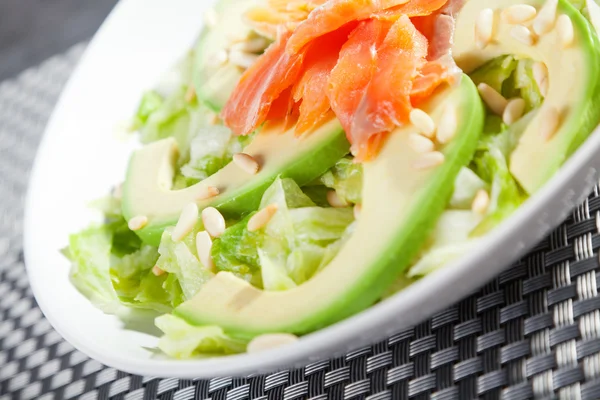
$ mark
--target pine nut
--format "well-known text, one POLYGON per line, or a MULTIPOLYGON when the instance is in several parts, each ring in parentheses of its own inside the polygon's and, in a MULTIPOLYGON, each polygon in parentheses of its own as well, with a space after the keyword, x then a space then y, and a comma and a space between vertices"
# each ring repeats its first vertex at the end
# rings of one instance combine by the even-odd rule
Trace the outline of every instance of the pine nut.
POLYGON ((563 48, 567 48, 567 47, 571 46, 574 40, 574 29, 573 24, 569 16, 562 14, 558 19, 556 25, 556 31, 560 42, 563 48))
POLYGON ((259 56, 257 55, 239 51, 233 51, 229 52, 229 61, 233 64, 237 66, 245 69, 249 68, 258 60, 259 56))
POLYGON ((486 190, 481 189, 477 193, 473 201, 472 206, 472 210, 474 213, 482 215, 486 213, 490 203, 490 196, 486 190))
POLYGON ((160 276, 166 273, 167 272, 161 269, 161 268, 156 265, 151 269, 152 273, 156 276, 160 276))
POLYGON ((253 216, 252 216, 248 222, 247 228, 249 232, 254 232, 259 230, 263 228, 267 225, 278 210, 278 205, 275 203, 266 207, 259 211, 253 216))
POLYGON ((547 0, 543 7, 539 11, 533 23, 533 31, 538 35, 542 35, 550 31, 554 26, 556 18, 556 14, 558 5, 558 0, 547 0))
POLYGON ((526 102, 521 98, 517 98, 509 100, 507 105, 503 114, 503 122, 507 125, 511 125, 522 117, 524 113, 526 102))
POLYGON ((335 208, 340 208, 347 207, 348 203, 343 199, 339 197, 339 196, 335 190, 329 190, 326 195, 329 205, 335 208))
POLYGON ((146 226, 148 222, 148 218, 145 216, 137 216, 135 217, 134 217, 128 221, 128 226, 130 230, 135 231, 142 229, 146 226))
POLYGON ((176 242, 180 241, 192 231, 197 222, 199 213, 197 205, 194 203, 190 203, 184 207, 180 215, 178 222, 173 230, 171 235, 172 239, 176 242))
POLYGON ((502 11, 501 16, 503 21, 509 24, 522 24, 530 21, 536 16, 537 12, 536 8, 530 5, 524 4, 517 4, 519 5, 514 5, 507 8, 502 11))
POLYGON ((558 110, 554 107, 548 107, 543 113, 540 117, 541 122, 540 125, 540 134, 546 141, 550 141, 556 133, 558 129, 560 122, 560 114, 558 110))
POLYGON ((536 38, 530 30, 526 27, 522 25, 516 25, 511 29, 510 33, 513 38, 517 40, 526 45, 531 46, 536 43, 536 38))
POLYGON ((478 90, 481 97, 491 111, 500 116, 502 115, 507 105, 508 101, 503 96, 490 86, 484 83, 480 83, 478 86, 478 90))
POLYGON ((438 123, 437 131, 436 136, 438 142, 442 144, 449 143, 454 137, 458 128, 458 120, 456 110, 453 105, 447 105, 442 114, 438 123))
POLYGON ((251 156, 245 153, 238 153, 233 155, 233 162, 239 167, 246 172, 250 174, 256 174, 260 167, 258 162, 251 156))
POLYGON ((201 190, 198 196, 197 195, 197 200, 203 200, 217 196, 219 193, 219 189, 213 186, 204 186, 202 192, 201 190))
POLYGON ((216 208, 212 207, 207 207, 202 212, 202 220, 206 231, 214 238, 219 237, 225 232, 226 227, 225 220, 223 216, 216 208))
POLYGON ((418 109, 413 109, 410 113, 409 118, 411 123, 425 136, 429 138, 433 138, 436 128, 435 123, 431 117, 427 113, 422 110, 418 109))
POLYGON ((428 138, 416 133, 411 133, 408 137, 408 143, 411 149, 418 153, 427 153, 435 150, 435 146, 433 142, 428 138))
POLYGON ((254 353, 266 350, 269 350, 294 343, 298 341, 298 337, 294 335, 286 333, 277 333, 273 334, 265 334, 255 337, 247 346, 247 353, 254 353))
POLYGON ((440 152, 436 151, 420 155, 418 159, 414 162, 413 167, 418 170, 424 170, 436 167, 442 164, 445 160, 444 154, 440 152))
POLYGON ((475 40, 477 44, 480 48, 486 47, 491 41, 493 36, 494 24, 494 13, 492 9, 488 8, 482 10, 479 14, 475 23, 475 40))
POLYGON ((547 95, 549 82, 548 75, 548 70, 546 64, 542 62, 535 62, 532 67, 532 71, 534 79, 542 96, 546 97, 547 95))
POLYGON ((212 240, 209 233, 205 231, 200 231, 196 236, 196 249, 198 254, 199 260, 205 267, 213 272, 215 268, 214 261, 211 255, 212 244, 212 240))

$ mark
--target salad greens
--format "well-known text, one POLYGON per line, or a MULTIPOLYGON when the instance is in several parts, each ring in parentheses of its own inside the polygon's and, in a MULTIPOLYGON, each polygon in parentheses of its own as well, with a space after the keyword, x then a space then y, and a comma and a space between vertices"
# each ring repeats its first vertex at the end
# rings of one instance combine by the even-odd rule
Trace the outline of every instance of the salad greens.
POLYGON ((166 354, 175 358, 189 358, 197 356, 216 354, 230 354, 241 353, 246 350, 247 341, 240 339, 236 339, 226 335, 222 328, 215 326, 207 326, 201 327, 193 326, 181 319, 172 315, 166 314, 159 317, 154 321, 156 325, 164 334, 159 341, 158 347, 166 354))
MULTIPOLYGON (((219 326, 194 326, 169 312, 192 297, 219 272, 227 272, 264 291, 286 291, 301 285, 325 269, 354 231, 356 214, 362 202, 363 167, 347 154, 318 179, 302 187, 290 178, 278 177, 264 193, 258 210, 227 221, 224 233, 214 239, 210 254, 215 265, 202 265, 196 245, 196 234, 204 229, 202 219, 198 220, 193 230, 180 241, 172 240, 173 226, 164 230, 159 247, 147 245, 130 229, 122 213, 118 190, 91 205, 103 214, 103 221, 69 237, 69 247, 62 252, 71 261, 70 279, 79 291, 103 312, 119 315, 130 309, 151 311, 163 314, 154 321, 163 334, 158 347, 172 357, 187 358, 210 354, 230 354, 244 352, 249 340, 232 337, 219 326), (277 212, 261 229, 250 231, 247 224, 259 211, 270 205, 277 205, 277 212), (348 207, 331 207, 327 197, 333 191, 348 207)), ((488 111, 483 132, 473 158, 460 172, 454 183, 454 192, 435 228, 409 269, 392 284, 383 299, 461 257, 479 244, 483 237, 509 217, 528 197, 511 173, 509 166, 510 155, 518 144, 521 135, 538 111, 544 99, 533 74, 533 60, 506 55, 491 60, 469 75, 475 84, 486 83, 507 99, 519 97, 525 101, 524 115, 509 126, 498 116, 488 111), (489 204, 482 213, 474 211, 473 202, 481 195, 488 196, 489 204)), ((164 76, 156 87, 143 95, 131 123, 131 130, 139 133, 139 140, 145 144, 168 138, 175 138, 178 150, 173 189, 186 188, 203 180, 220 170, 253 139, 253 135, 237 136, 223 124, 212 108, 197 99, 190 85, 193 79, 195 55, 192 50, 164 76)), ((570 0, 577 9, 600 26, 600 8, 590 0, 570 0)))
POLYGON ((251 141, 253 135, 243 136, 234 136, 230 130, 224 126, 215 123, 219 118, 210 108, 189 95, 189 85, 192 79, 193 52, 189 52, 177 65, 162 78, 158 89, 148 91, 143 95, 131 125, 131 130, 139 131, 141 143, 149 143, 170 137, 176 139, 179 149, 178 172, 174 179, 173 189, 184 188, 195 184, 213 174, 230 162, 234 154, 238 152, 251 141))
POLYGON ((258 232, 251 232, 247 230, 248 221, 254 214, 250 215, 229 227, 220 238, 215 239, 212 249, 212 256, 218 271, 228 271, 260 288, 267 290, 275 290, 288 289, 304 282, 314 275, 325 260, 330 260, 339 248, 338 241, 342 240, 354 218, 352 210, 316 206, 293 180, 288 178, 276 180, 265 193, 261 201, 261 209, 273 203, 278 205, 278 211, 264 229, 258 232))
MULTIPOLYGON (((328 205, 327 193, 333 189, 347 204, 360 204, 362 200, 362 166, 347 155, 319 179, 302 188, 289 178, 277 178, 264 194, 259 209, 277 203, 278 211, 264 229, 250 233, 247 226, 255 211, 238 220, 229 220, 224 234, 214 240, 211 252, 214 263, 214 271, 199 262, 194 236, 202 229, 201 223, 180 242, 171 239, 172 228, 166 229, 158 248, 143 244, 121 215, 119 196, 110 196, 93 204, 105 215, 105 223, 72 236, 66 254, 72 262, 71 278, 76 287, 106 313, 117 313, 122 306, 156 311, 165 314, 156 319, 156 326, 164 332, 158 347, 169 356, 184 358, 206 354, 231 354, 245 351, 246 341, 232 338, 217 326, 196 327, 168 313, 197 292, 216 272, 227 271, 257 287, 269 291, 289 290, 305 282, 325 268, 352 234, 355 216, 352 207, 334 208, 328 205)), ((392 285, 384 297, 388 297, 415 281, 462 256, 478 243, 480 237, 509 216, 526 198, 508 170, 507 156, 514 147, 520 134, 542 100, 530 73, 529 60, 517 60, 509 55, 492 60, 471 75, 475 82, 484 82, 508 95, 518 93, 525 99, 529 113, 518 122, 507 128, 498 117, 488 115, 484 134, 469 168, 463 168, 456 181, 454 193, 432 236, 409 271, 392 285), (470 210, 474 198, 480 190, 490 191, 490 207, 485 215, 477 215, 470 210)), ((188 76, 172 77, 188 71, 187 57, 159 88, 144 94, 131 126, 140 133, 140 139, 146 143, 169 137, 176 138, 180 151, 173 187, 183 188, 202 180, 219 170, 252 139, 235 137, 229 129, 219 124, 214 113, 196 100, 186 100, 188 76)))

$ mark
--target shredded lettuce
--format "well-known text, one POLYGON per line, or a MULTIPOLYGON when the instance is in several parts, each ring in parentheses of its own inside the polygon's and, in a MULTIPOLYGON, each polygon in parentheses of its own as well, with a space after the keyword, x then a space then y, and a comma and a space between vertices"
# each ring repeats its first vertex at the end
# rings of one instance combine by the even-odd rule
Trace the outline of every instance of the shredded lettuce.
POLYGON ((180 189, 192 185, 214 173, 230 162, 233 154, 239 152, 251 140, 252 136, 234 136, 228 128, 216 124, 217 116, 213 111, 195 98, 191 99, 187 98, 192 71, 193 52, 184 57, 160 82, 157 89, 149 91, 143 95, 130 128, 139 132, 143 144, 170 137, 176 138, 180 155, 177 162, 179 169, 174 178, 173 188, 180 189))
POLYGON ((222 236, 214 240, 211 253, 215 266, 218 271, 228 271, 245 280, 257 287, 262 288, 262 283, 258 247, 262 244, 263 235, 259 232, 251 232, 247 230, 247 224, 254 212, 245 218, 227 228, 222 236))
POLYGON ((449 207, 453 209, 470 209, 473 201, 478 191, 487 188, 487 183, 481 179, 478 175, 469 168, 463 167, 460 171, 455 181, 454 187, 454 191, 449 204, 449 207))
POLYGON ((480 67, 471 74, 470 77, 477 86, 481 83, 486 83, 497 91, 501 93, 503 92, 504 83, 509 80, 516 68, 518 63, 516 59, 512 56, 509 55, 496 58, 492 60, 480 67))
POLYGON ((529 59, 522 59, 518 60, 514 57, 509 55, 495 58, 477 69, 470 76, 475 84, 486 83, 507 98, 519 97, 524 99, 526 105, 525 112, 538 108, 543 100, 543 98, 533 77, 532 69, 533 61, 529 59))
POLYGON ((472 232, 472 236, 481 236, 488 232, 509 216, 522 204, 526 197, 510 172, 507 159, 516 145, 528 119, 532 118, 532 112, 509 128, 505 128, 501 133, 494 135, 487 135, 480 140, 477 151, 471 165, 476 174, 491 186, 490 204, 484 219, 472 232))
POLYGON ((324 208, 315 206, 292 179, 277 179, 265 193, 261 202, 261 208, 273 203, 278 203, 278 211, 265 228, 262 247, 265 252, 282 265, 281 269, 286 270, 289 276, 296 284, 300 284, 311 278, 320 267, 325 256, 333 258, 331 253, 338 247, 333 245, 343 237, 347 228, 354 220, 352 208, 324 208))
POLYGON ((97 307, 107 313, 115 314, 120 306, 117 295, 112 285, 109 272, 110 265, 112 234, 109 228, 105 226, 89 228, 77 234, 71 235, 69 239, 69 248, 65 253, 72 263, 70 274, 70 279, 74 286, 97 307))
POLYGON ((158 252, 155 247, 145 245, 139 251, 126 255, 121 258, 113 257, 110 270, 113 286, 121 302, 125 305, 136 308, 148 309, 160 312, 168 312, 184 301, 182 290, 174 275, 164 274, 160 276, 155 275, 152 270, 159 256, 158 252))
POLYGON ((271 291, 282 291, 297 287, 296 283, 290 278, 281 259, 270 258, 273 256, 277 257, 277 254, 272 254, 271 256, 265 251, 261 249, 258 249, 258 253, 261 265, 261 273, 264 290, 271 291))
POLYGON ((360 204, 362 199, 362 184, 363 176, 362 165, 354 162, 351 157, 345 157, 339 161, 327 172, 320 178, 321 183, 327 187, 336 190, 339 197, 349 203, 356 204, 360 204))
POLYGON ((408 273, 409 278, 424 276, 437 270, 460 257, 470 250, 477 243, 477 239, 472 239, 469 236, 472 231, 481 221, 481 217, 469 210, 450 210, 444 212, 438 221, 435 229, 427 245, 423 250, 419 259, 411 268, 408 273))
POLYGON ((202 180, 213 174, 230 162, 234 154, 243 151, 242 139, 248 137, 234 137, 232 131, 224 126, 214 125, 199 128, 197 133, 190 143, 190 158, 188 162, 181 167, 181 174, 185 177, 197 181, 202 180))
POLYGON ((158 347, 166 354, 175 358, 184 359, 208 354, 213 355, 232 354, 241 353, 246 351, 247 341, 231 337, 225 334, 222 328, 215 326, 194 326, 189 324, 184 320, 170 314, 166 314, 155 319, 155 324, 164 334, 159 341, 158 347))
POLYGON ((540 92, 537 84, 533 76, 533 67, 534 61, 530 59, 524 59, 518 61, 512 77, 513 82, 509 82, 509 84, 504 87, 503 93, 507 98, 520 97, 525 101, 525 113, 539 107, 543 101, 543 97, 540 92))
POLYGON ((292 179, 284 179, 278 178, 265 192, 261 201, 260 209, 272 204, 278 204, 278 210, 266 227, 256 232, 249 232, 247 228, 248 221, 254 213, 228 227, 223 235, 214 241, 211 253, 218 271, 228 271, 258 287, 267 290, 285 290, 300 284, 311 278, 317 271, 324 267, 323 263, 332 259, 340 248, 339 242, 346 236, 348 228, 354 220, 352 208, 324 208, 316 206, 312 201, 292 179))
POLYGON ((173 241, 171 234, 173 228, 167 228, 163 234, 158 252, 160 256, 155 264, 162 270, 174 275, 177 279, 181 288, 185 300, 192 298, 207 281, 211 279, 214 275, 209 269, 202 265, 195 254, 194 243, 194 233, 189 234, 186 239, 177 242, 173 241))

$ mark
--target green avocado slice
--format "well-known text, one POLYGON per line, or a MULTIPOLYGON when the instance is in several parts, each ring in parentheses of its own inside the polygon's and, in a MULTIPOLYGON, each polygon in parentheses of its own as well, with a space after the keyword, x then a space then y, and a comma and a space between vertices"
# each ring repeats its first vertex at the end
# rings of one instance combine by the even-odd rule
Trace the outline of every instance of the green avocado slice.
MULTIPOLYGON (((578 148, 600 121, 600 43, 594 30, 584 17, 567 0, 558 0, 555 22, 562 15, 568 16, 573 27, 574 38, 572 43, 565 48, 561 43, 556 25, 548 32, 535 37, 531 46, 515 38, 512 30, 516 28, 501 17, 502 11, 511 6, 523 4, 535 7, 539 15, 546 2, 542 0, 468 0, 460 12, 456 21, 455 40, 453 55, 459 67, 468 74, 488 61, 503 55, 513 55, 517 58, 528 58, 545 63, 548 70, 548 91, 540 110, 524 131, 517 146, 510 156, 510 171, 525 190, 531 195, 552 177, 570 155, 578 148), (475 38, 475 22, 484 9, 494 10, 493 39, 484 49, 478 47, 475 38), (543 126, 548 120, 548 114, 556 110, 560 116, 558 128, 548 140, 542 134, 543 126)), ((531 31, 533 20, 523 23, 531 31)))
POLYGON ((362 211, 353 235, 348 240, 339 253, 326 268, 304 284, 283 292, 264 292, 229 273, 221 272, 203 286, 195 296, 174 310, 176 315, 195 325, 217 325, 236 335, 249 337, 268 332, 287 332, 302 334, 318 329, 347 317, 368 307, 380 298, 385 290, 415 257, 445 208, 453 191, 453 183, 460 169, 470 162, 483 126, 484 110, 475 85, 464 75, 459 86, 445 89, 432 98, 423 109, 437 122, 448 107, 455 107, 457 119, 456 135, 450 143, 439 148, 446 160, 439 166, 421 169, 415 166, 424 157, 411 148, 409 136, 418 130, 410 124, 393 132, 376 160, 364 164, 364 179, 362 211))
POLYGON ((216 18, 214 26, 207 26, 196 43, 193 77, 194 84, 198 98, 215 111, 221 111, 243 74, 243 69, 229 62, 219 59, 224 54, 235 40, 242 40, 250 36, 252 32, 252 28, 244 22, 244 13, 257 4, 258 0, 219 0, 215 6, 212 14, 216 18))
POLYGON ((261 166, 259 172, 254 175, 245 172, 233 162, 198 184, 179 190, 171 190, 177 152, 177 143, 171 138, 152 143, 135 152, 130 158, 126 179, 123 187, 122 210, 127 221, 137 216, 145 216, 148 220, 147 225, 136 232, 143 241, 158 247, 163 232, 166 227, 175 225, 183 208, 191 202, 195 202, 201 210, 209 206, 217 207, 226 217, 237 217, 246 212, 255 210, 259 205, 263 193, 278 176, 291 178, 301 185, 308 183, 324 173, 349 151, 349 145, 344 132, 337 119, 333 119, 313 131, 301 137, 296 137, 295 128, 282 133, 275 128, 262 130, 243 151, 258 160, 261 166), (219 189, 220 194, 210 199, 200 200, 207 186, 213 186, 219 189))

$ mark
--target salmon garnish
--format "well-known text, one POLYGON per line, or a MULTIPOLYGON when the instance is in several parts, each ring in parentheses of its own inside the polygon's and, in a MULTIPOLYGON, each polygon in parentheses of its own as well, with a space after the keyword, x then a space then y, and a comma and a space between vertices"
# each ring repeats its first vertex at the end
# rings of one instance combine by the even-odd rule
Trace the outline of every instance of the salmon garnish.
POLYGON ((389 22, 372 19, 361 22, 357 28, 353 31, 340 53, 339 59, 332 71, 329 81, 327 94, 332 109, 344 128, 349 140, 352 144, 354 138, 352 134, 355 114, 376 71, 377 65, 377 49, 381 46, 392 24, 389 22))
POLYGON ((300 52, 292 54, 286 52, 285 47, 290 34, 284 32, 277 41, 270 46, 254 65, 247 69, 222 111, 222 117, 226 125, 230 127, 233 132, 239 135, 246 135, 252 132, 265 121, 272 104, 281 94, 285 90, 295 83, 299 78, 302 71, 302 63, 306 52, 300 52))
POLYGON ((287 48, 287 52, 294 53, 298 51, 311 41, 327 33, 337 29, 352 21, 360 21, 368 19, 374 14, 390 8, 405 4, 411 0, 329 0, 319 7, 313 10, 309 15, 307 19, 298 25, 289 41, 287 48))
POLYGON ((427 40, 414 26, 407 16, 401 16, 392 26, 377 53, 376 70, 359 105, 355 110, 351 130, 349 134, 355 155, 360 158, 362 145, 367 143, 372 135, 393 130, 395 127, 407 122, 412 108, 410 96, 413 86, 413 80, 418 76, 418 72, 426 62, 427 50, 427 40))
POLYGON ((461 0, 268 0, 273 13, 264 18, 277 33, 277 39, 252 67, 245 72, 222 113, 225 123, 237 134, 248 134, 265 122, 270 125, 283 123, 286 128, 295 122, 297 135, 308 133, 327 119, 334 113, 344 128, 357 161, 364 161, 375 157, 391 130, 408 122, 412 109, 433 94, 441 85, 457 82, 460 71, 454 63, 450 53, 454 27, 454 12, 461 0))

